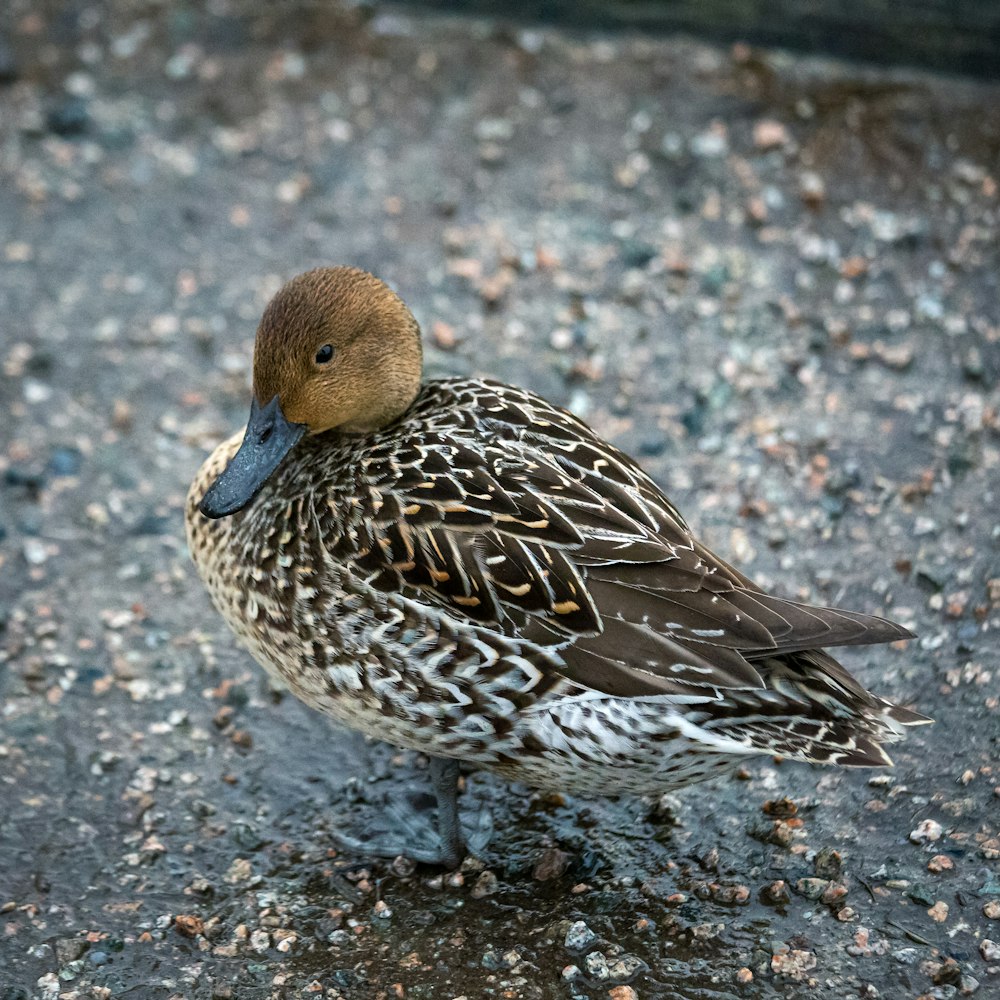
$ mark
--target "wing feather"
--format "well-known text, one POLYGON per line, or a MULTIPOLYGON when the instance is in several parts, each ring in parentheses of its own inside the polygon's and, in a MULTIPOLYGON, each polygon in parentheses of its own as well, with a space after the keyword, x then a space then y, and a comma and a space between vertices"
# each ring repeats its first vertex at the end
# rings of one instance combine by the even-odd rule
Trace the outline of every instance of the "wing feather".
MULTIPOLYGON (((368 492, 354 498, 346 529, 331 543, 338 556, 368 573, 373 585, 442 606, 455 616, 486 625, 507 636, 538 632, 559 652, 565 675, 585 688, 623 696, 761 688, 761 663, 781 662, 794 678, 795 654, 818 647, 889 641, 910 636, 904 628, 879 618, 788 601, 767 594, 696 540, 671 502, 633 460, 599 438, 576 417, 527 392, 488 382, 446 380, 427 384, 395 442, 371 448, 362 465, 368 492)), ((864 690, 842 670, 830 676, 834 687, 850 682, 852 695, 864 690)))

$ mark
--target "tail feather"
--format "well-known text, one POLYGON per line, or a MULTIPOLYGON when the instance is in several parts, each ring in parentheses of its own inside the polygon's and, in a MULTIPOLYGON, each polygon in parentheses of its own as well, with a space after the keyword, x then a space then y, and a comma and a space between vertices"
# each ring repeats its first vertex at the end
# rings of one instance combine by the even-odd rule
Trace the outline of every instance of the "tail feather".
POLYGON ((841 722, 824 724, 790 718, 765 723, 755 722, 734 725, 725 731, 726 737, 741 742, 751 752, 777 756, 810 763, 857 767, 891 767, 894 763, 882 745, 882 741, 891 742, 898 738, 872 727, 872 731, 866 731, 863 723, 857 724, 841 722))
POLYGON ((888 702, 882 702, 886 709, 886 714, 894 721, 903 727, 918 726, 931 724, 935 721, 931 718, 888 702))
POLYGON ((724 699, 707 710, 699 723, 712 736, 742 743, 750 752, 772 754, 803 761, 852 767, 885 767, 893 764, 883 745, 903 739, 907 727, 928 724, 933 720, 870 693, 827 653, 813 650, 768 658, 757 663, 764 685, 762 689, 726 692, 724 699))
POLYGON ((834 608, 830 608, 784 600, 771 595, 754 591, 738 591, 727 596, 729 601, 767 626, 774 640, 773 649, 764 648, 747 654, 752 659, 827 647, 878 644, 913 638, 913 633, 902 625, 880 617, 834 608))

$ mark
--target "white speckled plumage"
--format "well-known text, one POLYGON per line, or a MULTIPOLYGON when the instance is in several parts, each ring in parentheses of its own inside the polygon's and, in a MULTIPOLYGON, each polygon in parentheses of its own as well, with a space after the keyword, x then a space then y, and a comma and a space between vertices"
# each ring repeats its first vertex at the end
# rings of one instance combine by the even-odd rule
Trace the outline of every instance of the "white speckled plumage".
MULTIPOLYGON (((482 766, 534 785, 587 794, 661 792, 712 776, 760 752, 825 763, 876 765, 890 763, 881 746, 923 718, 867 692, 821 647, 889 641, 909 636, 905 629, 883 619, 784 601, 763 592, 698 542, 672 504, 640 468, 575 417, 524 390, 484 380, 448 379, 424 383, 410 404, 382 425, 345 433, 340 425, 303 436, 243 510, 209 521, 198 505, 240 446, 241 434, 221 444, 200 469, 189 493, 186 520, 192 556, 217 608, 257 661, 313 708, 391 743, 482 766)), ((334 291, 318 295, 305 274, 280 292, 259 330, 254 384, 262 405, 261 336, 276 342, 279 361, 302 330, 286 336, 282 322, 320 331, 308 343, 333 337, 324 315, 338 308, 334 291)), ((323 272, 350 284, 352 310, 364 312, 363 293, 392 295, 362 271, 323 272)), ((363 335, 336 333, 348 354, 363 335)))

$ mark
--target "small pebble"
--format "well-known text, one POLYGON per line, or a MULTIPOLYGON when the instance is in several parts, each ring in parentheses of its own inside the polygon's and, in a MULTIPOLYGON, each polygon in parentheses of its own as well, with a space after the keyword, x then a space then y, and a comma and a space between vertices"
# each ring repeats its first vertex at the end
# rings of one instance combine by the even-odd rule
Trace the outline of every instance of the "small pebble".
POLYGON ((939 873, 946 870, 950 870, 954 868, 954 862, 948 857, 944 855, 936 855, 929 860, 927 867, 932 873, 939 873))
POLYGON ((59 447, 54 449, 50 457, 49 468, 51 475, 55 477, 76 475, 80 470, 82 463, 82 456, 80 451, 73 447, 59 447))
POLYGON ((787 145, 789 138, 788 131, 782 123, 771 119, 763 119, 755 123, 753 130, 753 137, 754 145, 760 150, 765 151, 787 145))
POLYGON ((569 864, 569 855, 557 848, 551 847, 544 850, 533 870, 533 878, 538 881, 550 881, 562 876, 569 864))
MULTIPOLYGON (((609 975, 611 979, 619 982, 631 980, 639 973, 648 969, 647 964, 634 955, 623 955, 609 967, 609 975)), ((609 953, 618 946, 609 946, 609 953)))
POLYGON ((587 974, 592 981, 599 982, 607 981, 610 977, 610 973, 607 960, 605 955, 597 950, 587 954, 584 960, 584 965, 587 974))
POLYGON ((808 899, 813 900, 818 900, 823 894, 829 884, 828 880, 817 878, 800 878, 795 885, 796 892, 808 899))
POLYGON ((397 877, 406 878, 412 876, 416 869, 416 863, 403 855, 399 855, 393 861, 391 867, 393 872, 397 877))
POLYGON ((799 192, 801 198, 810 208, 817 209, 822 207, 826 197, 826 190, 824 181, 816 172, 808 171, 800 175, 799 192))
POLYGON ((262 929, 256 929, 250 935, 250 949, 257 953, 261 954, 270 948, 270 937, 267 931, 262 929))
POLYGON ((87 946, 86 942, 82 938, 68 937, 57 939, 54 943, 54 949, 57 960, 62 965, 68 964, 80 958, 86 950, 87 946))
POLYGON ((578 920, 571 925, 565 936, 564 945, 567 950, 574 951, 583 951, 599 939, 583 920, 578 920))
POLYGON ((843 865, 843 860, 841 854, 833 848, 824 848, 818 852, 813 863, 817 877, 828 879, 836 879, 840 876, 843 865))
POLYGON ((90 119, 87 102, 84 98, 70 95, 64 98, 49 111, 46 121, 50 131, 64 137, 80 136, 89 129, 90 119))
POLYGON ((450 325, 440 321, 435 321, 431 327, 431 334, 435 343, 440 349, 449 351, 455 348, 457 340, 454 328, 450 325))
POLYGON ((928 915, 935 921, 940 923, 945 921, 948 917, 949 909, 948 905, 942 901, 938 901, 927 910, 928 915))
POLYGON ((864 927, 859 927, 855 933, 852 944, 848 945, 845 950, 851 955, 857 957, 871 955, 871 949, 869 944, 870 936, 870 931, 864 927))
POLYGON ((916 828, 910 832, 909 837, 910 841, 917 844, 932 842, 937 840, 941 837, 943 830, 941 824, 934 820, 930 819, 924 819, 916 828))
POLYGON ((628 985, 619 985, 609 990, 608 993, 610 1000, 638 1000, 638 995, 634 989, 628 985))
POLYGON ((714 158, 724 156, 728 151, 728 141, 725 127, 721 126, 711 128, 692 138, 689 143, 689 148, 694 155, 700 158, 714 158))
POLYGON ((848 887, 842 883, 830 882, 825 888, 820 898, 825 905, 832 905, 840 901, 848 894, 848 887))
POLYGON ((786 847, 790 846, 794 838, 794 829, 788 822, 781 820, 776 820, 773 825, 768 835, 769 842, 781 847, 786 847))
POLYGON ((521 962, 521 954, 515 949, 510 949, 502 955, 502 966, 507 969, 513 969, 521 962))
POLYGON ((964 996, 968 996, 973 994, 978 991, 980 984, 979 980, 972 976, 963 974, 959 982, 959 987, 960 993, 964 996))
POLYGON ((712 891, 712 898, 721 903, 728 903, 740 905, 744 905, 749 902, 751 895, 749 887, 742 885, 737 885, 733 886, 721 886, 712 891))
POLYGON ((796 816, 798 808, 794 802, 786 797, 779 800, 768 800, 764 802, 762 809, 765 814, 781 819, 785 819, 796 816))
POLYGON ((935 902, 935 893, 937 890, 926 884, 916 883, 909 887, 907 893, 908 897, 919 904, 929 907, 935 902))
POLYGON ((789 896, 786 884, 784 880, 777 880, 765 887, 763 892, 765 899, 769 902, 775 904, 783 903, 788 901, 789 896))
POLYGON ((495 893, 498 888, 498 880, 496 875, 491 871, 487 870, 480 873, 471 890, 471 896, 477 899, 486 897, 495 893))
POLYGON ((193 938, 204 932, 204 925, 202 919, 194 915, 180 914, 175 916, 174 923, 175 929, 184 936, 193 938))
POLYGON ((790 949, 783 945, 781 950, 772 956, 770 965, 772 972, 796 981, 801 981, 805 979, 807 973, 816 967, 818 958, 811 952, 798 949, 790 949))
POLYGON ((48 557, 48 551, 45 545, 40 539, 34 538, 27 538, 23 544, 23 552, 25 561, 34 566, 40 565, 47 561, 48 557))
POLYGON ((942 963, 926 963, 933 967, 931 974, 932 981, 937 985, 946 985, 958 983, 961 979, 961 968, 955 958, 947 957, 942 963))

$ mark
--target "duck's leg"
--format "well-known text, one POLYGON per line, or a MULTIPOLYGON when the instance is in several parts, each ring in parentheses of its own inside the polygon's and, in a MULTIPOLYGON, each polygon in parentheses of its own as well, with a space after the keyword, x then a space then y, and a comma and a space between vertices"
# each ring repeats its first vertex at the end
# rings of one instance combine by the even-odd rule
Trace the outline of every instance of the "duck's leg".
POLYGON ((458 811, 458 792, 459 762, 453 759, 431 757, 429 763, 430 774, 437 801, 438 817, 438 831, 441 847, 441 863, 450 869, 458 866, 465 852, 458 811))
MULTIPOLYGON (((362 855, 394 858, 401 855, 413 861, 452 869, 457 867, 465 857, 466 847, 458 810, 458 790, 459 764, 455 760, 430 757, 429 770, 437 805, 437 830, 429 826, 423 816, 392 801, 387 804, 381 817, 382 823, 388 820, 392 828, 365 839, 338 832, 336 837, 346 849, 362 855)), ((471 837, 474 849, 482 849, 488 841, 493 826, 487 811, 479 816, 471 837)))

